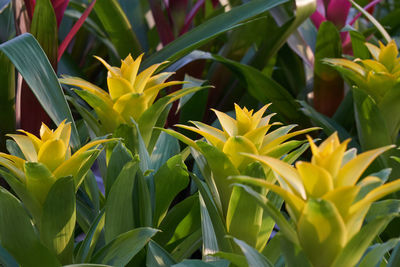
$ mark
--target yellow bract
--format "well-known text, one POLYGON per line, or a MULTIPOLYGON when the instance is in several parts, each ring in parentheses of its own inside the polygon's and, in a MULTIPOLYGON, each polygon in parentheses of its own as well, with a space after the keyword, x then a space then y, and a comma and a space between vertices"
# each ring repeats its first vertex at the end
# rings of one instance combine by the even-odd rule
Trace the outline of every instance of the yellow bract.
MULTIPOLYGON (((363 186, 369 185, 369 181, 379 181, 379 178, 370 176, 358 183, 362 174, 375 158, 394 146, 387 146, 362 153, 345 162, 345 152, 349 140, 340 143, 336 132, 318 146, 309 138, 311 148, 313 156, 311 162, 298 161, 294 167, 277 159, 266 156, 246 154, 249 158, 259 161, 275 171, 280 186, 256 179, 258 184, 277 193, 285 200, 289 214, 297 226, 297 233, 300 244, 314 266, 329 266, 347 243, 360 229, 369 208, 373 202, 387 195, 400 189, 400 179, 378 187, 372 190, 361 200, 356 201, 357 195, 363 186)), ((243 181, 252 183, 250 178, 242 178, 243 181)))
POLYGON ((382 99, 386 92, 392 88, 400 80, 400 59, 398 56, 398 48, 394 40, 393 40, 385 46, 383 43, 379 42, 379 47, 369 43, 365 44, 373 58, 364 60, 356 59, 353 61, 346 59, 325 59, 324 61, 333 65, 339 66, 350 72, 342 72, 350 79, 361 89, 365 90, 378 102, 382 99))
MULTIPOLYGON (((247 166, 250 161, 248 158, 240 154, 241 152, 254 154, 267 155, 273 152, 282 144, 287 140, 295 136, 314 130, 319 128, 311 128, 290 133, 286 133, 295 126, 290 126, 283 131, 277 130, 267 134, 272 126, 282 124, 280 123, 270 123, 270 119, 275 114, 270 114, 264 117, 263 116, 270 104, 265 105, 258 111, 254 113, 253 110, 248 110, 245 106, 242 110, 236 103, 235 106, 236 119, 220 111, 214 110, 223 130, 221 130, 199 122, 191 122, 195 127, 183 125, 176 125, 179 127, 196 132, 204 137, 209 143, 225 153, 231 161, 239 170, 247 166)), ((187 143, 188 140, 181 137, 180 139, 192 146, 196 147, 194 142, 187 143)))
POLYGON ((48 191, 53 183, 59 178, 71 175, 76 176, 89 157, 93 155, 94 150, 87 151, 97 145, 110 140, 100 140, 91 142, 84 146, 72 155, 70 146, 71 124, 63 121, 55 131, 51 130, 43 123, 40 130, 40 138, 28 132, 21 130, 18 131, 25 134, 12 134, 8 135, 16 142, 24 156, 25 159, 3 153, 0 152, 0 165, 4 166, 20 180, 38 199, 43 204, 48 191), (34 164, 39 162, 39 166, 34 164))
POLYGON ((103 126, 107 132, 113 132, 120 124, 125 123, 130 124, 132 117, 136 122, 140 117, 154 102, 160 90, 166 87, 181 84, 181 81, 176 81, 164 82, 174 73, 166 72, 154 75, 158 67, 166 62, 153 65, 139 73, 139 69, 143 54, 134 60, 130 54, 123 60, 120 67, 111 66, 105 61, 99 57, 96 57, 108 70, 107 84, 109 93, 94 85, 82 79, 74 77, 63 77, 59 82, 78 87, 84 91, 76 91, 96 112, 103 126))

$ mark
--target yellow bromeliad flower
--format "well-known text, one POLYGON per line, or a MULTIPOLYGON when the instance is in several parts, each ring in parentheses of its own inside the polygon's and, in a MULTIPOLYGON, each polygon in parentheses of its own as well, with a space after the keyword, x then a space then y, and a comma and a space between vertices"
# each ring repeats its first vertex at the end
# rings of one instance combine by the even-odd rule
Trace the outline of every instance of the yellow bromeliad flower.
MULTIPOLYGON (((296 125, 291 125, 282 127, 269 133, 268 132, 272 126, 282 124, 280 123, 270 123, 270 118, 276 114, 270 114, 264 117, 263 116, 270 104, 263 106, 259 111, 255 112, 246 108, 241 108, 235 103, 235 111, 236 119, 222 112, 213 109, 222 127, 222 131, 200 122, 194 121, 190 122, 196 127, 183 125, 175 125, 177 126, 197 133, 203 136, 209 143, 225 153, 229 158, 235 167, 241 170, 247 166, 252 161, 247 157, 243 156, 241 152, 263 155, 273 155, 287 143, 284 142, 295 136, 303 134, 320 128, 311 128, 288 133, 296 125)), ((195 142, 184 136, 170 130, 165 130, 187 144, 197 149, 198 148, 195 142)), ((302 141, 294 141, 293 146, 299 145, 302 141)))
POLYGON ((16 156, 3 153, 0 152, 0 165, 5 167, 21 182, 25 185, 27 190, 33 194, 42 205, 45 201, 47 194, 54 182, 59 178, 71 175, 75 178, 76 187, 80 186, 81 177, 76 177, 85 164, 98 150, 94 149, 88 150, 93 147, 110 140, 101 140, 90 142, 71 155, 70 141, 71 129, 71 124, 63 121, 55 131, 51 130, 43 123, 40 130, 40 138, 28 132, 21 130, 18 131, 26 135, 16 134, 7 135, 13 138, 23 154, 24 159, 16 156))
POLYGON ((365 44, 373 58, 364 60, 356 59, 353 61, 346 59, 325 59, 324 61, 335 66, 337 66, 342 73, 356 84, 360 89, 364 90, 373 97, 378 104, 384 96, 396 83, 400 81, 400 59, 398 56, 398 48, 394 40, 385 45, 379 41, 379 47, 369 43, 365 43, 365 44))
POLYGON ((344 247, 355 234, 359 232, 365 217, 372 203, 387 195, 400 189, 400 179, 377 187, 361 198, 357 198, 359 192, 364 187, 380 181, 379 177, 369 176, 359 181, 362 174, 376 157, 394 146, 388 146, 365 152, 346 162, 344 158, 349 139, 340 144, 336 132, 317 147, 309 137, 309 141, 313 155, 311 162, 298 161, 294 167, 280 160, 266 156, 245 154, 250 158, 256 160, 269 167, 275 172, 279 185, 275 185, 264 180, 247 177, 236 177, 234 180, 264 187, 280 195, 285 201, 287 209, 296 227, 298 242, 314 266, 331 266, 344 247))
MULTIPOLYGON (((110 66, 108 63, 99 57, 96 57, 108 70, 107 82, 109 94, 97 86, 80 78, 66 76, 59 80, 62 83, 81 88, 83 91, 77 90, 77 94, 85 100, 95 111, 102 125, 108 133, 113 131, 121 124, 131 124, 131 117, 137 122, 141 116, 154 102, 160 90, 166 87, 176 85, 182 84, 182 81, 175 81, 165 82, 173 73, 169 72, 165 72, 154 75, 159 66, 165 63, 155 64, 139 73, 139 69, 143 54, 134 60, 130 54, 122 61, 121 67, 110 66)), ((183 96, 176 91, 171 102, 183 96)))

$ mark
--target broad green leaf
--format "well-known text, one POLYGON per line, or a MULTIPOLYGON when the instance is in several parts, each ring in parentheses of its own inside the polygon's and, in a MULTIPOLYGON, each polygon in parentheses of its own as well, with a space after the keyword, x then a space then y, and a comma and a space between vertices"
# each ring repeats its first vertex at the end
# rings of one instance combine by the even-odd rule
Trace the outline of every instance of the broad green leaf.
POLYGON ((176 262, 168 252, 166 251, 159 245, 155 242, 151 240, 150 241, 148 245, 148 248, 146 260, 146 264, 147 266, 162 267, 169 267, 175 264, 176 264, 176 262))
POLYGON ((290 122, 305 122, 306 120, 305 116, 297 111, 300 107, 300 106, 289 92, 279 84, 258 70, 250 66, 218 56, 214 56, 215 60, 225 65, 234 72, 237 76, 245 84, 249 94, 262 103, 273 103, 269 109, 272 112, 276 112, 281 121, 289 123, 290 122))
POLYGON ((182 156, 178 154, 167 161, 158 171, 154 176, 155 190, 155 208, 153 220, 156 226, 159 226, 166 214, 172 201, 176 196, 179 192, 186 188, 189 182, 189 176, 185 165, 182 159, 182 156))
POLYGON ((203 242, 218 242, 213 244, 215 250, 210 250, 205 254, 211 254, 216 252, 220 250, 227 252, 232 252, 232 246, 231 241, 226 238, 227 231, 225 227, 223 218, 221 216, 212 200, 211 196, 204 183, 195 176, 191 174, 192 179, 194 180, 199 190, 202 201, 200 208, 202 216, 202 220, 203 242), (210 240, 205 239, 207 234, 210 239, 210 240))
POLYGON ((125 165, 112 186, 105 205, 105 235, 106 243, 108 243, 119 235, 135 228, 134 203, 134 189, 136 181, 137 173, 139 169, 139 165, 137 160, 133 160, 125 165))
POLYGON ((18 263, 15 260, 1 245, 0 247, 0 265, 4 266, 5 267, 19 267, 18 263))
POLYGON ((177 139, 164 132, 161 132, 158 139, 153 151, 152 151, 150 159, 151 159, 151 168, 155 170, 156 171, 158 171, 161 166, 166 163, 168 159, 175 155, 177 155, 180 151, 179 143, 178 143, 177 139))
POLYGON ((168 60, 172 62, 204 44, 213 38, 220 34, 230 30, 239 23, 245 20, 269 10, 276 6, 286 2, 288 0, 273 0, 269 1, 259 0, 255 0, 234 8, 228 12, 224 13, 206 21, 189 32, 176 39, 161 50, 145 60, 142 67, 145 68, 151 65, 168 60))
POLYGON ((208 144, 202 141, 197 141, 196 143, 200 148, 202 153, 206 159, 209 166, 212 172, 213 181, 212 181, 215 185, 219 195, 220 201, 222 205, 223 213, 225 215, 227 211, 232 190, 231 184, 232 182, 227 179, 228 176, 239 175, 239 171, 237 170, 229 159, 226 154, 219 150, 215 147, 208 144))
POLYGON ((93 222, 81 245, 80 246, 78 251, 75 257, 75 262, 88 262, 95 248, 98 239, 104 226, 104 209, 103 209, 96 218, 93 222))
POLYGON ((197 230, 200 229, 200 212, 198 195, 196 194, 186 198, 180 202, 170 209, 165 217, 162 221, 158 228, 162 231, 156 235, 153 240, 164 247, 168 246, 172 246, 197 230))
POLYGON ((149 183, 152 182, 145 178, 140 169, 137 174, 134 195, 134 208, 135 218, 138 218, 136 222, 137 226, 144 227, 152 227, 152 217, 153 219, 152 210, 153 212, 152 205, 152 201, 155 199, 151 197, 149 189, 149 183))
POLYGON ((79 264, 65 265, 62 267, 113 267, 109 265, 98 264, 82 263, 84 264, 79 264))
POLYGON ((56 254, 61 263, 65 264, 72 262, 74 243, 74 234, 76 218, 75 189, 73 178, 71 176, 58 179, 51 188, 44 204, 40 230, 40 236, 43 243, 56 254))
POLYGON ((393 250, 391 254, 391 256, 387 265, 387 267, 394 267, 400 264, 400 241, 393 250))
POLYGON ((374 267, 378 265, 384 258, 385 254, 389 252, 392 249, 399 243, 400 239, 398 238, 393 238, 382 244, 377 244, 373 245, 371 249, 362 259, 358 266, 359 267, 374 267))
POLYGON ((41 243, 35 229, 29 216, 22 205, 17 199, 4 189, 0 187, 0 238, 1 246, 9 252, 17 262, 23 266, 30 267, 35 267, 39 266, 48 267, 52 267, 61 266, 55 255, 41 243))
POLYGON ((35 196, 38 201, 42 204, 45 202, 48 193, 54 183, 56 178, 52 174, 45 165, 39 162, 32 162, 26 161, 24 167, 26 178, 26 186, 27 190, 31 192, 31 194, 35 196))
POLYGON ((214 254, 213 255, 213 256, 221 258, 228 260, 233 264, 237 266, 247 266, 248 264, 248 263, 245 256, 236 253, 232 253, 222 252, 221 251, 214 254))
POLYGON ((83 187, 86 193, 90 199, 95 211, 99 213, 100 207, 100 197, 99 186, 96 180, 96 178, 92 171, 89 171, 85 177, 83 183, 83 187))
POLYGON ((233 239, 234 241, 241 249, 246 258, 249 267, 270 267, 274 266, 267 258, 245 242, 241 240, 234 238, 233 239))
POLYGON ((385 120, 388 131, 391 137, 391 140, 396 141, 400 128, 400 109, 398 103, 400 96, 400 83, 397 83, 394 87, 389 90, 380 101, 378 105, 378 108, 382 116, 385 120))
POLYGON ((368 95, 364 92, 357 88, 353 88, 354 106, 355 110, 356 122, 360 143, 364 151, 375 148, 384 146, 392 143, 391 137, 385 123, 385 119, 382 115, 378 107, 372 97, 368 95))
POLYGON ((389 215, 389 216, 378 218, 374 220, 363 226, 359 232, 349 241, 335 260, 331 267, 337 267, 345 265, 354 266, 360 259, 370 244, 374 239, 387 225, 394 217, 389 215))
POLYGON ((71 140, 72 146, 76 148, 80 147, 78 134, 72 115, 56 75, 40 45, 31 34, 26 33, 0 45, 0 51, 4 52, 12 62, 36 96, 41 104, 55 124, 59 124, 66 119, 72 125, 71 140), (29 68, 27 68, 27 63, 29 63, 29 68))
POLYGON ((117 267, 121 267, 126 266, 131 259, 148 243, 151 237, 155 235, 158 230, 146 227, 142 228, 137 228, 133 230, 127 232, 118 236, 104 247, 97 252, 93 257, 91 261, 95 263, 108 264, 117 267))
POLYGON ((171 251, 171 254, 176 261, 179 262, 192 256, 194 252, 200 250, 202 246, 202 241, 203 241, 201 229, 198 229, 187 237, 175 247, 173 251, 171 251))
POLYGON ((30 31, 37 40, 44 51, 53 67, 56 67, 57 63, 58 43, 58 33, 56 17, 52 4, 50 0, 37 0, 35 6, 30 31))
POLYGON ((356 58, 364 59, 368 59, 370 58, 370 54, 368 49, 365 44, 366 40, 364 36, 360 33, 356 31, 350 31, 351 42, 353 53, 356 58))
POLYGON ((140 43, 139 43, 130 23, 122 9, 117 0, 104 0, 96 3, 94 9, 105 30, 106 31, 119 54, 120 58, 125 58, 130 52, 136 57, 141 54, 142 50, 140 43))
POLYGON ((120 174, 123 167, 129 162, 133 160, 133 157, 131 152, 127 149, 123 143, 119 142, 118 143, 113 149, 107 165, 107 172, 105 182, 105 193, 107 198, 114 183, 117 178, 120 174))
POLYGON ((384 200, 378 201, 373 203, 368 211, 367 216, 366 214, 365 220, 366 222, 370 222, 378 218, 383 217, 390 216, 400 214, 400 200, 396 199, 386 199, 388 200, 384 200))
POLYGON ((285 259, 285 266, 292 267, 302 266, 303 267, 312 267, 312 265, 306 257, 303 252, 298 245, 296 245, 285 237, 286 236, 280 236, 279 241, 280 239, 280 248, 283 255, 285 259))

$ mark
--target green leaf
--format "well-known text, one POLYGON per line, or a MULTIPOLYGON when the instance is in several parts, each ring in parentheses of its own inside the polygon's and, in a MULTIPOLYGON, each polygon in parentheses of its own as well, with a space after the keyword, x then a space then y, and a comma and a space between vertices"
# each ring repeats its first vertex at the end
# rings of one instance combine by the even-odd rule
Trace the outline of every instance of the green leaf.
POLYGON ((197 251, 201 249, 203 239, 202 238, 202 232, 200 228, 185 238, 184 240, 177 245, 171 253, 171 254, 176 261, 179 262, 185 259, 189 258, 197 251))
POLYGON ((122 169, 125 165, 127 163, 131 161, 132 161, 133 157, 131 152, 127 149, 123 143, 119 142, 118 143, 113 149, 107 165, 107 172, 105 182, 105 193, 107 198, 114 183, 117 178, 120 174, 122 169))
POLYGON ((335 260, 331 267, 337 267, 346 265, 350 266, 354 266, 360 259, 370 244, 374 239, 387 225, 393 218, 393 216, 386 216, 374 220, 363 226, 359 232, 349 241, 335 260))
POLYGON ((391 256, 387 265, 387 267, 394 267, 399 265, 400 263, 400 241, 393 250, 391 254, 391 256))
POLYGON ((175 264, 176 264, 176 262, 168 252, 166 251, 159 245, 155 242, 151 240, 150 241, 148 245, 148 248, 146 260, 146 266, 159 267, 169 267, 175 264))
POLYGON ((74 179, 71 176, 58 179, 51 188, 44 204, 40 230, 40 236, 43 243, 56 254, 61 263, 65 264, 72 262, 74 243, 74 234, 76 218, 75 195, 74 179))
POLYGON ((139 165, 137 160, 133 160, 125 165, 111 188, 105 206, 105 237, 106 243, 108 243, 119 235, 135 228, 134 203, 134 189, 136 181, 137 173, 139 169, 139 165))
POLYGON ((388 200, 383 200, 376 202, 373 203, 368 211, 367 216, 366 214, 365 220, 366 222, 370 222, 378 218, 382 217, 391 216, 395 216, 400 213, 400 200, 396 199, 386 199, 388 200))
POLYGON ((56 256, 41 243, 29 216, 22 205, 17 199, 4 189, 0 187, 0 240, 2 247, 8 251, 18 263, 25 267, 38 267, 36 266, 50 267, 61 266, 56 257, 56 256))
POLYGON ((185 260, 181 262, 172 266, 173 267, 227 267, 229 266, 229 262, 225 260, 221 260, 215 261, 206 262, 199 260, 185 260))
POLYGON ((135 34, 132 30, 132 27, 117 0, 105 0, 96 2, 94 9, 104 28, 118 52, 120 57, 125 58, 130 52, 136 57, 142 53, 142 49, 140 43, 139 43, 135 34))
POLYGON ((220 201, 222 205, 223 212, 224 216, 227 212, 228 207, 232 190, 231 183, 233 183, 226 178, 233 175, 239 175, 239 172, 234 166, 227 156, 227 155, 215 147, 208 144, 202 141, 197 141, 196 143, 201 150, 201 152, 206 159, 209 166, 212 172, 213 181, 218 191, 220 201))
POLYGON ((360 89, 354 88, 353 87, 354 106, 355 109, 356 123, 359 139, 363 150, 367 150, 384 146, 392 143, 391 137, 385 123, 385 119, 382 115, 378 107, 372 97, 368 95, 360 89))
POLYGON ((18 263, 15 260, 1 245, 0 247, 0 265, 4 266, 5 267, 19 267, 18 263))
POLYGON ((228 260, 233 264, 236 266, 247 266, 248 264, 248 263, 245 256, 233 253, 221 252, 221 251, 214 254, 213 255, 213 256, 221 258, 228 260))
POLYGON ((134 196, 134 206, 135 218, 138 218, 137 222, 138 226, 144 227, 148 227, 152 226, 152 202, 154 198, 151 198, 148 184, 152 181, 150 181, 143 175, 140 170, 137 174, 134 196))
POLYGON ((34 10, 30 31, 37 40, 44 51, 53 67, 56 68, 57 63, 58 43, 58 34, 57 23, 55 14, 54 9, 50 0, 37 0, 34 10))
POLYGON ((309 261, 306 257, 303 252, 298 245, 296 245, 285 237, 286 236, 280 236, 279 241, 280 239, 280 248, 285 259, 286 265, 286 266, 291 267, 295 267, 299 266, 306 267, 312 267, 311 263, 309 261))
POLYGON ((158 139, 153 151, 152 151, 150 159, 151 159, 151 168, 156 171, 158 171, 160 167, 166 163, 168 159, 176 155, 180 152, 180 148, 177 139, 164 132, 161 132, 158 139))
POLYGON ((282 86, 260 71, 250 66, 215 55, 214 59, 225 65, 235 73, 239 79, 243 81, 250 95, 262 103, 273 103, 269 109, 272 112, 278 113, 279 121, 288 122, 304 122, 306 119, 304 115, 298 112, 300 106, 292 95, 284 88, 282 86))
POLYGON ((153 220, 156 226, 159 226, 161 222, 165 216, 172 201, 176 196, 179 192, 186 188, 189 182, 189 176, 185 165, 182 159, 182 156, 178 154, 167 161, 159 170, 154 176, 155 190, 155 208, 153 220))
POLYGON ((50 117, 57 125, 66 119, 70 122, 72 127, 71 138, 72 146, 76 148, 80 147, 78 134, 72 115, 56 75, 45 54, 36 40, 31 34, 26 33, 0 45, 0 51, 4 52, 18 70, 33 92, 50 117))
POLYGON ((38 201, 42 204, 45 202, 48 193, 50 189, 53 185, 56 180, 52 173, 48 169, 44 164, 37 162, 32 162, 26 161, 24 167, 26 178, 26 186, 27 190, 31 192, 31 194, 35 196, 38 201))
POLYGON ((125 233, 118 236, 104 247, 97 252, 92 259, 92 262, 96 263, 107 264, 118 267, 122 267, 126 265, 149 241, 151 237, 155 235, 158 230, 146 227, 142 228, 137 228, 125 233))
POLYGON ((241 240, 234 238, 233 237, 234 242, 240 247, 247 260, 248 266, 251 267, 270 267, 274 266, 267 258, 245 242, 241 240))
POLYGON ((105 218, 104 213, 104 209, 103 209, 93 222, 82 243, 79 248, 79 249, 75 258, 75 262, 81 262, 81 263, 89 261, 90 258, 95 248, 98 239, 104 227, 105 218))
POLYGON ((368 49, 365 44, 366 40, 364 36, 360 33, 356 31, 351 31, 348 33, 350 33, 352 48, 354 56, 354 57, 362 59, 368 59, 370 58, 370 54, 368 49))
POLYGON ((224 13, 206 21, 189 32, 181 36, 144 61, 142 67, 146 68, 154 64, 168 60, 172 62, 178 59, 204 44, 213 38, 220 34, 230 30, 241 22, 245 20, 269 10, 274 7, 283 3, 287 2, 287 0, 273 0, 269 1, 259 0, 255 0, 234 8, 228 12, 224 13))
POLYGON ((359 267, 374 267, 378 265, 384 258, 385 254, 389 252, 392 249, 399 243, 400 239, 398 238, 394 238, 389 240, 382 244, 377 244, 373 245, 371 250, 364 256, 358 266, 359 267))
POLYGON ((82 263, 84 264, 79 264, 65 265, 62 267, 111 267, 113 266, 100 264, 96 264, 82 263))

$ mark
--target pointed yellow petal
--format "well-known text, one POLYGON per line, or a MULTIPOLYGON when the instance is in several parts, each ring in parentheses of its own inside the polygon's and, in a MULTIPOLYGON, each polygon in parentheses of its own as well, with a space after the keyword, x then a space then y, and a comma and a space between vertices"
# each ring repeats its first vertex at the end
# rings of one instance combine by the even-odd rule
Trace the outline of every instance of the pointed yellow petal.
POLYGON ((322 197, 323 199, 328 200, 333 203, 340 213, 342 217, 343 218, 347 218, 349 211, 350 207, 354 201, 360 189, 360 187, 356 186, 345 186, 343 187, 337 188, 329 192, 322 197))
POLYGON ((125 121, 129 122, 132 117, 135 121, 139 121, 138 120, 142 114, 147 108, 146 98, 142 95, 134 93, 129 93, 131 94, 126 94, 120 97, 116 102, 113 107, 113 109, 119 113, 125 120, 125 121))
POLYGON ((153 86, 146 89, 146 87, 143 93, 144 93, 148 107, 150 107, 154 102, 160 90, 161 90, 167 87, 177 85, 183 84, 186 82, 178 81, 170 81, 172 82, 163 83, 156 85, 153 86))
POLYGON ((160 64, 155 64, 146 69, 139 74, 135 80, 134 89, 136 92, 141 93, 143 92, 145 87, 151 76, 157 69, 162 63, 160 64))
POLYGON ((7 154, 0 152, 0 157, 10 160, 14 166, 21 170, 23 170, 24 166, 25 160, 16 156, 7 154))
POLYGON ((134 85, 138 72, 142 58, 144 54, 142 54, 138 56, 134 62, 130 54, 125 60, 122 65, 121 68, 121 70, 123 78, 127 80, 130 84, 132 86, 134 85))
POLYGON ((365 43, 366 46, 374 59, 377 61, 379 60, 379 56, 381 49, 376 46, 370 43, 365 43))
POLYGON ((107 83, 110 95, 112 100, 114 101, 121 97, 121 96, 125 95, 129 93, 138 93, 136 92, 135 92, 133 87, 129 82, 129 81, 121 77, 116 76, 114 77, 108 77, 107 79, 107 83))
POLYGON ((222 112, 212 109, 215 113, 225 133, 227 133, 228 136, 236 136, 238 133, 237 128, 237 124, 235 120, 233 118, 226 114, 222 112))
POLYGON ((239 170, 243 170, 252 160, 251 160, 247 157, 246 157, 239 153, 243 153, 256 154, 258 153, 257 149, 253 143, 248 139, 242 136, 231 136, 225 143, 223 147, 223 151, 228 157, 235 167, 239 169, 239 170))
POLYGON ((20 181, 25 182, 25 175, 23 169, 18 168, 18 164, 13 161, 12 161, 6 157, 2 156, 7 154, 1 153, 0 154, 0 166, 4 166, 6 168, 17 177, 20 181))
POLYGON ((37 162, 37 154, 34 145, 29 137, 21 135, 10 134, 6 136, 8 136, 14 139, 14 140, 18 145, 25 157, 27 161, 36 162, 37 162))
POLYGON ((45 165, 40 163, 34 162, 26 162, 24 166, 26 177, 26 186, 29 192, 31 192, 38 200, 42 204, 44 204, 48 193, 50 189, 56 180, 55 178, 45 165))
POLYGON ((66 120, 63 120, 58 127, 54 132, 54 138, 59 139, 63 141, 65 146, 69 146, 69 144, 71 133, 71 124, 70 122, 66 123, 65 124, 66 120))
POLYGON ((47 166, 47 167, 51 172, 55 170, 61 163, 65 161, 66 152, 67 148, 62 140, 53 139, 45 142, 44 143, 40 149, 38 155, 38 162, 40 162, 47 166))
POLYGON ((280 177, 276 177, 282 185, 280 176, 282 178, 292 191, 294 193, 301 197, 301 198, 306 199, 306 193, 300 176, 294 167, 280 160, 271 157, 265 156, 247 154, 243 154, 248 157, 252 158, 268 166, 277 173, 280 177))
POLYGON ((159 85, 165 82, 168 78, 174 74, 176 73, 172 72, 163 72, 158 74, 157 74, 153 76, 148 80, 144 89, 145 90, 154 86, 159 85))
POLYGON ((331 175, 324 169, 316 165, 306 162, 297 162, 296 168, 302 179, 307 196, 307 198, 319 198, 325 194, 333 189, 333 180, 331 175))
POLYGON ((288 206, 290 207, 294 217, 292 218, 296 221, 298 220, 303 210, 305 204, 304 200, 295 195, 288 191, 274 184, 268 182, 263 179, 254 178, 246 176, 234 176, 236 177, 232 177, 232 180, 243 183, 248 184, 255 186, 259 186, 270 190, 281 196, 285 201, 288 206))
POLYGON ((352 61, 346 59, 336 58, 330 58, 328 59, 324 59, 324 61, 334 65, 336 65, 349 69, 362 76, 365 76, 366 74, 366 73, 363 67, 356 63, 352 61))
POLYGON ((28 136, 32 142, 35 148, 36 152, 38 152, 41 145, 42 145, 42 141, 39 138, 32 134, 26 131, 22 130, 18 130, 16 131, 21 132, 28 136))
POLYGON ((367 59, 368 60, 363 60, 361 61, 364 66, 370 70, 374 71, 375 72, 389 72, 387 68, 382 64, 378 61, 367 59))
POLYGON ((235 103, 234 105, 235 105, 236 120, 238 135, 243 135, 247 132, 255 128, 258 125, 252 125, 252 123, 251 119, 245 111, 243 110, 235 103))
POLYGON ((97 56, 93 56, 102 63, 108 70, 112 77, 113 76, 122 76, 122 74, 120 70, 121 69, 119 69, 115 67, 110 66, 106 61, 101 58, 97 56))
POLYGON ((318 127, 312 127, 314 128, 310 128, 302 130, 301 130, 280 136, 266 144, 267 145, 263 145, 260 152, 261 154, 265 154, 266 152, 267 151, 276 146, 295 136, 310 132, 311 131, 321 129, 318 127))
MULTIPOLYGON (((265 105, 255 113, 252 117, 253 124, 254 122, 257 129, 257 127, 259 127, 263 126, 267 124, 268 124, 269 120, 268 121, 266 124, 260 124, 261 120, 263 115, 267 109, 271 104, 271 103, 265 105)), ((269 116, 271 117, 273 116, 271 113, 269 116)))
MULTIPOLYGON (((271 118, 276 115, 276 113, 272 113, 260 119, 260 121, 257 127, 259 127, 264 126, 269 124, 271 118)), ((275 122, 276 125, 280 125, 283 123, 277 122, 275 122)))
POLYGON ((79 78, 66 76, 60 79, 59 78, 60 83, 78 87, 91 93, 102 99, 103 101, 109 105, 112 105, 111 97, 103 90, 99 87, 91 83, 79 78))
POLYGON ((190 121, 190 123, 194 124, 197 128, 214 136, 220 140, 221 142, 225 142, 226 140, 224 133, 220 130, 211 126, 208 125, 201 122, 194 121, 190 121))
POLYGON ((336 183, 335 185, 336 187, 352 185, 356 184, 358 180, 362 174, 375 158, 384 152, 394 147, 393 145, 389 145, 384 147, 368 151, 358 155, 357 157, 351 160, 341 168, 338 174, 336 183))
POLYGON ((263 126, 262 126, 255 129, 244 134, 244 136, 253 142, 257 148, 258 149, 260 149, 263 141, 263 139, 266 134, 270 128, 270 127, 274 125, 275 124, 271 124, 263 126))
POLYGON ((53 138, 53 131, 48 128, 48 126, 43 123, 42 124, 40 130, 40 135, 42 142, 44 142, 52 138, 53 138))
POLYGON ((379 55, 379 62, 380 62, 384 65, 385 65, 389 72, 391 72, 393 69, 396 63, 396 61, 398 54, 398 49, 393 39, 387 46, 382 49, 379 55))
POLYGON ((224 140, 222 140, 217 136, 213 135, 215 134, 209 130, 205 131, 204 129, 200 129, 190 126, 177 124, 176 127, 178 127, 195 132, 206 138, 206 140, 214 146, 222 150, 224 144, 224 140))

